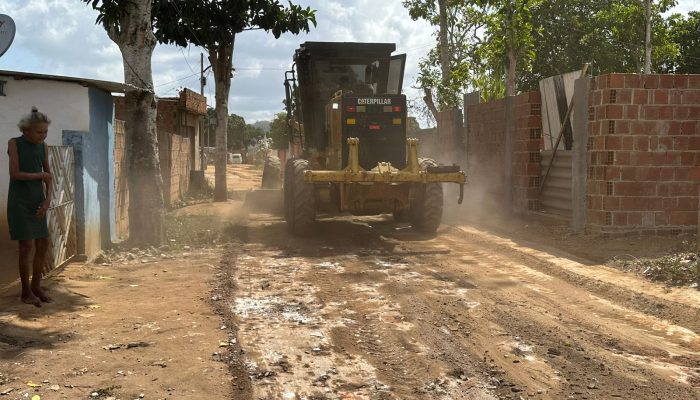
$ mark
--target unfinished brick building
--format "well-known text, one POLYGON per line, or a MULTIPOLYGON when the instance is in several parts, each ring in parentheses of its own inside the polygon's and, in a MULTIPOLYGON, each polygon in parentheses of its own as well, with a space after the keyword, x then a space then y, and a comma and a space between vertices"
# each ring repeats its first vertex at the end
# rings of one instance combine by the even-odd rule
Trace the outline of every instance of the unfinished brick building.
POLYGON ((695 230, 698 223, 698 196, 700 189, 700 75, 659 75, 609 74, 592 78, 582 78, 577 81, 575 96, 579 113, 573 117, 574 144, 572 150, 558 150, 555 159, 558 169, 541 188, 552 151, 545 151, 542 136, 541 99, 539 91, 520 94, 511 99, 467 106, 465 112, 466 148, 471 181, 478 185, 484 185, 495 202, 505 198, 514 211, 525 212, 546 210, 573 220, 573 225, 579 219, 581 228, 606 234, 672 233, 695 230), (506 101, 512 101, 515 108, 511 137, 507 138, 506 101))
MULTIPOLYGON (((165 206, 170 207, 180 200, 188 190, 190 181, 190 171, 201 169, 199 120, 201 115, 206 114, 206 98, 188 89, 183 89, 178 97, 166 98, 159 98, 157 105, 157 124, 159 157, 163 186, 165 206)), ((126 162, 125 141, 122 133, 115 135, 115 148, 116 180, 119 184, 118 191, 117 219, 121 221, 125 221, 128 208, 128 191, 124 174, 126 174, 126 162)), ((120 97, 115 99, 115 114, 119 124, 123 123, 125 110, 124 99, 120 97)))

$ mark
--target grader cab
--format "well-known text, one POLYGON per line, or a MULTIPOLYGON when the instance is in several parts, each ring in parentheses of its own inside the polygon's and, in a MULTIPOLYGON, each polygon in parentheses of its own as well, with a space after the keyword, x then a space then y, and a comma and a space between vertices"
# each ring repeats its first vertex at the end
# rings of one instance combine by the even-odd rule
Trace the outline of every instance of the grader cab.
POLYGON ((289 130, 288 134, 292 156, 285 164, 283 182, 285 219, 290 231, 295 234, 310 233, 318 213, 348 213, 359 215, 393 214, 395 219, 410 222, 416 230, 426 233, 434 233, 440 224, 443 210, 443 181, 460 184, 460 204, 466 177, 458 166, 440 166, 430 159, 418 159, 418 139, 407 138, 407 100, 402 91, 405 55, 391 55, 396 45, 385 43, 353 43, 305 42, 295 52, 293 69, 285 73, 286 103, 289 130))

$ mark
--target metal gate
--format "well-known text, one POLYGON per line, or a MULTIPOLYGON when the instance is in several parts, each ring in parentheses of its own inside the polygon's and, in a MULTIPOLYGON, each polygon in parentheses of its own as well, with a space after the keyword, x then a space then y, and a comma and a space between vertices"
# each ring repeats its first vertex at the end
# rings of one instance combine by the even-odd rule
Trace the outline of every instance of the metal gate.
POLYGON ((48 159, 53 177, 52 186, 53 197, 47 214, 50 242, 50 246, 44 271, 46 273, 60 266, 68 261, 76 254, 77 248, 74 194, 74 159, 72 146, 49 146, 49 152, 48 159))
MULTIPOLYGON (((572 151, 568 150, 563 150, 560 148, 556 153, 554 163, 542 188, 540 196, 540 203, 543 210, 551 213, 568 217, 572 217, 572 151)), ((552 150, 542 150, 541 169, 543 175, 547 170, 552 158, 552 150)))

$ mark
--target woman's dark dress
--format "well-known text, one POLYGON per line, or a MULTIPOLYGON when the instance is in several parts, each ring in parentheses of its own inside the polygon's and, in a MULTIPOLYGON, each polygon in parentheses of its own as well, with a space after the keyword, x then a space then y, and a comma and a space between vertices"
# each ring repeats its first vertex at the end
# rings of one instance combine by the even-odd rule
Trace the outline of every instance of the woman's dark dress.
MULTIPOLYGON (((47 217, 37 218, 36 213, 41 204, 45 199, 43 180, 38 179, 34 180, 10 180, 7 205, 7 217, 11 240, 30 240, 48 237, 47 217)), ((27 173, 43 173, 43 162, 45 158, 46 147, 45 143, 33 144, 21 136, 14 139, 16 145, 19 161, 19 171, 27 173)))

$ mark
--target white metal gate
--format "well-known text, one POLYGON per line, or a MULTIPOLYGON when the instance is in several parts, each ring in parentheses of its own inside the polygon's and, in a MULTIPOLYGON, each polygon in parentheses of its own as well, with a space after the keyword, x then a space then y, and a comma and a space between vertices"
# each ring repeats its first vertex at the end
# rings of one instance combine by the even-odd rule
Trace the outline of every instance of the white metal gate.
POLYGON ((53 195, 50 207, 47 214, 50 242, 50 246, 44 271, 45 273, 65 263, 76 254, 77 248, 74 196, 75 192, 74 177, 74 159, 72 146, 49 146, 49 153, 48 157, 53 179, 52 185, 53 195))

